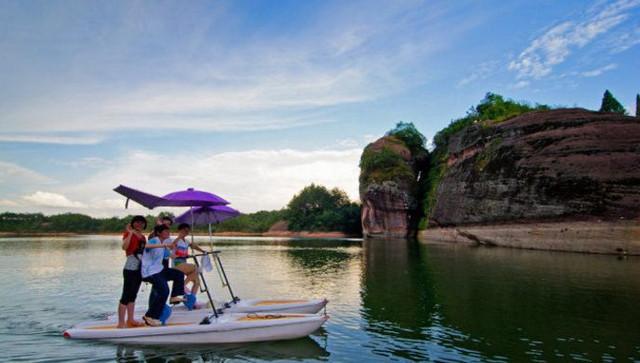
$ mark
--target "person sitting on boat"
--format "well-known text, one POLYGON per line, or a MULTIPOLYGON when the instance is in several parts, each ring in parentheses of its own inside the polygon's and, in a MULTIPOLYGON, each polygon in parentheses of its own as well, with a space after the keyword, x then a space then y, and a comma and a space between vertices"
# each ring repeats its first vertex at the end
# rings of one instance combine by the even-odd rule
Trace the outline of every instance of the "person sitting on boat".
POLYGON ((127 256, 123 270, 123 287, 118 309, 118 328, 133 327, 144 325, 144 323, 134 320, 135 301, 142 281, 141 270, 141 257, 146 241, 145 237, 142 232, 146 228, 147 224, 145 217, 138 215, 133 217, 131 221, 127 226, 122 238, 122 248, 127 256))
POLYGON ((187 257, 189 254, 189 247, 202 253, 206 252, 194 242, 191 243, 187 241, 187 237, 190 233, 191 226, 186 223, 181 223, 178 227, 178 236, 173 243, 173 267, 181 271, 186 275, 185 286, 191 281, 193 284, 190 291, 193 295, 197 295, 199 290, 200 282, 196 265, 187 262, 187 257))
MULTIPOLYGON (((173 223, 173 221, 171 217, 165 215, 165 216, 160 217, 159 215, 156 220, 156 225, 164 225, 168 227, 170 229, 173 223)), ((163 261, 163 265, 165 268, 169 268, 170 250, 165 248, 164 252, 163 261)), ((156 237, 155 233, 152 229, 152 232, 149 234, 148 239, 150 240, 154 237, 156 237)))
POLYGON ((184 295, 184 275, 181 271, 171 268, 164 267, 162 262, 164 254, 164 249, 171 248, 173 243, 161 241, 166 241, 169 237, 169 228, 164 225, 154 227, 155 237, 148 241, 143 253, 141 267, 142 280, 152 284, 152 289, 149 300, 149 308, 143 318, 146 324, 152 326, 159 326, 163 323, 159 320, 169 295, 168 281, 173 281, 173 285, 171 291, 170 303, 179 303, 184 301, 181 296, 184 295))

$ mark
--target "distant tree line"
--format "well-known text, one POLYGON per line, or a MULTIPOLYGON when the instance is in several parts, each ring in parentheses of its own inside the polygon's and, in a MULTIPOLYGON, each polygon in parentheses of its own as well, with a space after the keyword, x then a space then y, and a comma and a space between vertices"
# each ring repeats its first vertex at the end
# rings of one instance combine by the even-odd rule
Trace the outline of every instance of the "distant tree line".
MULTIPOLYGON (((293 197, 285 209, 273 211, 262 211, 238 216, 213 226, 213 230, 217 232, 236 232, 259 233, 266 232, 278 221, 286 220, 291 231, 339 231, 351 234, 361 234, 359 204, 350 201, 346 193, 336 188, 331 190, 319 185, 311 184, 293 197)), ((118 233, 124 231, 126 224, 130 222, 132 216, 103 218, 98 218, 76 213, 69 213, 47 216, 41 213, 15 213, 7 212, 0 214, 0 232, 21 233, 118 233)), ((146 231, 150 232, 158 217, 167 216, 174 218, 173 214, 166 212, 162 212, 158 215, 146 215, 148 227, 146 231)), ((199 232, 206 232, 209 226, 197 226, 195 230, 199 232)))
MULTIPOLYGON (((104 218, 94 218, 86 215, 74 213, 68 213, 46 216, 41 213, 12 213, 9 212, 0 214, 0 232, 13 232, 18 233, 22 232, 35 233, 102 233, 119 232, 123 231, 126 224, 130 222, 132 216, 104 218)), ((150 215, 146 217, 149 226, 154 226, 156 217, 150 215)))

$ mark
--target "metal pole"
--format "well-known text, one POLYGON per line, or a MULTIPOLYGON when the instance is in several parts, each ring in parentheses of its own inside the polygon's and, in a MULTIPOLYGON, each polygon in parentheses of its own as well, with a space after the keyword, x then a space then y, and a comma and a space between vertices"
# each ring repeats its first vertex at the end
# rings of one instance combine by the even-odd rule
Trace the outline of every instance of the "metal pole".
MULTIPOLYGON (((196 257, 193 257, 199 275, 203 286, 208 298, 212 308, 215 317, 218 318, 218 316, 214 302, 203 274, 200 270, 200 266, 198 262, 196 257)), ((194 233, 195 233, 194 229, 195 221, 194 223, 193 207, 190 207, 190 211, 192 223, 191 226, 192 230, 191 237, 191 243, 194 244, 194 233)))
POLYGON ((232 298, 233 303, 237 303, 240 299, 234 295, 232 290, 228 279, 225 271, 223 267, 220 259, 218 254, 215 254, 215 256, 217 260, 221 270, 224 278, 229 291, 232 298))
MULTIPOLYGON (((206 281, 202 272, 199 272, 202 284, 203 285, 205 289, 204 290, 206 293, 212 308, 215 317, 217 318, 218 316, 215 304, 211 295, 208 287, 206 281)), ((194 261, 197 269, 199 270, 200 266, 197 260, 197 257, 193 256, 194 261)))

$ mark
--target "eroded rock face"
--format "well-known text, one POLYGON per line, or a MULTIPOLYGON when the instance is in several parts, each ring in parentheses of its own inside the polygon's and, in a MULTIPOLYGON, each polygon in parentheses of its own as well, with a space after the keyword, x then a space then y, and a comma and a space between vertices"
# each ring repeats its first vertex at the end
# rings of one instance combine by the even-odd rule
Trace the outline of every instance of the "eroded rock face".
POLYGON ((409 225, 409 216, 412 197, 407 190, 400 189, 394 181, 387 181, 380 184, 371 184, 367 186, 365 191, 361 194, 362 208, 361 220, 363 229, 363 235, 368 237, 403 238, 410 234, 409 225))
POLYGON ((387 164, 386 168, 372 168, 375 170, 362 170, 360 180, 360 197, 362 204, 361 220, 363 229, 363 236, 368 237, 395 238, 404 238, 415 232, 411 226, 411 220, 416 208, 416 176, 413 169, 414 161, 410 151, 402 142, 393 137, 386 136, 365 147, 363 158, 367 155, 376 154, 385 151, 395 155, 395 162, 387 164))
POLYGON ((528 113, 491 127, 474 125, 453 136, 449 144, 449 155, 447 170, 437 189, 437 200, 430 216, 430 225, 448 226, 480 223, 521 222, 545 220, 613 220, 640 218, 640 123, 637 118, 593 112, 581 109, 563 109, 550 111, 528 113))

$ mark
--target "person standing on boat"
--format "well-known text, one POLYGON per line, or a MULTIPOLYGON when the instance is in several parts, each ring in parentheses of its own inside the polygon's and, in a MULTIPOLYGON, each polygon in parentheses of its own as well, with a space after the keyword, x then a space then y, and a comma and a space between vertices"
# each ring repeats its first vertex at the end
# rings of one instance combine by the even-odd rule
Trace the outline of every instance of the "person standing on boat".
POLYGON ((149 299, 149 308, 143 319, 147 325, 154 326, 159 326, 163 324, 159 319, 161 315, 169 293, 168 281, 173 281, 173 285, 171 291, 170 303, 179 303, 184 301, 181 296, 184 295, 184 275, 181 271, 171 268, 167 268, 163 266, 164 249, 172 248, 172 242, 164 243, 169 237, 169 228, 165 225, 159 225, 154 228, 156 237, 150 239, 146 246, 142 257, 141 270, 142 280, 152 284, 152 289, 149 299))
POLYGON ((125 252, 126 256, 126 261, 123 270, 123 289, 118 308, 118 328, 133 327, 140 326, 145 324, 134 319, 135 302, 142 280, 141 273, 141 255, 146 242, 145 237, 142 232, 146 228, 147 224, 146 219, 142 216, 138 215, 133 217, 131 221, 127 226, 122 238, 122 248, 125 252))

